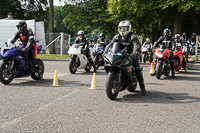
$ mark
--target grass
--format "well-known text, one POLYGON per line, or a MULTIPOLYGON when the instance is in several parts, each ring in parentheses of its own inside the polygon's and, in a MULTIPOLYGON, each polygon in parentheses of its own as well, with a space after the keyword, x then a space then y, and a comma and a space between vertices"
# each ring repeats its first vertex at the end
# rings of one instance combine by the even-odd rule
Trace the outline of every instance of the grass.
POLYGON ((63 55, 61 58, 59 54, 39 54, 38 53, 37 58, 44 59, 57 59, 64 58, 68 58, 71 56, 69 55, 63 55))

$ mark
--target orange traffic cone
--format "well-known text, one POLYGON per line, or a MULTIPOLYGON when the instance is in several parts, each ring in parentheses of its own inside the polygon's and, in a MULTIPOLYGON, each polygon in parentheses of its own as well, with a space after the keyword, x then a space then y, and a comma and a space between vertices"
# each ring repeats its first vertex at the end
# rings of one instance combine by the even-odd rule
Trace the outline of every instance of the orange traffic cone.
POLYGON ((57 70, 55 70, 53 83, 52 86, 59 86, 58 83, 57 70))
POLYGON ((96 76, 94 72, 93 74, 93 79, 92 77, 91 87, 88 89, 96 90, 97 89, 96 86, 96 76))
POLYGON ((153 65, 153 61, 151 64, 150 70, 150 74, 153 74, 154 72, 153 65))

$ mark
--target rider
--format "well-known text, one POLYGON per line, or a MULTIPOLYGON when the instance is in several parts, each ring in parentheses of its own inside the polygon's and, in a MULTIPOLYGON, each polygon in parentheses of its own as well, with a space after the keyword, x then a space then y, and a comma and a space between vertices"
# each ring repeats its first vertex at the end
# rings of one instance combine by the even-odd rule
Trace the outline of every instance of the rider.
POLYGON ((191 38, 191 42, 197 43, 196 42, 196 33, 192 33, 191 38))
POLYGON ((146 48, 144 47, 148 48, 148 49, 151 53, 151 57, 150 55, 151 59, 152 62, 153 58, 153 53, 151 49, 152 47, 152 43, 151 43, 149 38, 146 38, 146 43, 145 41, 142 47, 142 48, 146 48))
POLYGON ((112 40, 110 44, 106 46, 104 54, 108 52, 109 47, 111 47, 115 42, 119 42, 121 47, 122 48, 127 47, 128 49, 128 53, 132 59, 136 74, 138 82, 139 82, 140 88, 142 92, 142 95, 146 95, 146 92, 144 82, 142 71, 142 70, 140 66, 138 56, 138 52, 140 48, 140 43, 136 35, 131 32, 131 23, 129 21, 125 20, 123 21, 121 21, 118 26, 118 30, 119 34, 115 35, 112 40))
MULTIPOLYGON (((185 53, 185 51, 183 47, 184 47, 184 44, 182 39, 179 34, 176 34, 175 37, 176 47, 178 43, 179 45, 179 42, 182 49, 182 53, 185 53)), ((184 67, 186 63, 184 55, 183 56, 183 61, 184 67)))
POLYGON ((183 32, 181 40, 182 38, 183 41, 184 46, 183 44, 183 46, 186 54, 187 56, 187 62, 188 60, 189 46, 188 39, 185 32, 184 34, 183 32))
POLYGON ((34 37, 34 35, 31 29, 27 29, 27 23, 24 21, 19 21, 19 23, 15 26, 19 29, 18 30, 14 37, 11 41, 12 44, 14 44, 19 38, 22 43, 22 45, 26 48, 23 48, 17 47, 18 51, 21 52, 26 52, 24 53, 28 52, 28 57, 33 64, 37 67, 36 59, 37 55, 37 48, 36 43, 34 37))
POLYGON ((96 72, 96 68, 92 59, 91 58, 89 48, 89 39, 84 36, 84 32, 85 31, 82 30, 78 31, 78 35, 77 33, 78 37, 75 39, 75 43, 79 44, 79 43, 83 45, 83 51, 86 51, 84 53, 87 58, 89 62, 93 67, 94 68, 94 72, 96 72))
POLYGON ((104 33, 100 33, 99 38, 98 37, 97 43, 102 43, 104 45, 104 49, 108 43, 108 40, 106 38, 104 33))
MULTIPOLYGON (((175 42, 173 38, 171 36, 171 30, 167 28, 165 30, 164 28, 163 34, 164 35, 160 37, 154 44, 152 48, 153 50, 156 46, 157 48, 159 44, 164 44, 166 47, 167 48, 170 50, 174 50, 175 48, 175 42)), ((175 68, 174 61, 174 57, 173 52, 170 52, 170 58, 169 56, 170 61, 170 65, 173 79, 175 76, 175 70, 174 66, 175 68)), ((155 70, 156 67, 156 63, 154 63, 154 70, 155 70)), ((155 76, 156 71, 154 71, 154 74, 155 76)))

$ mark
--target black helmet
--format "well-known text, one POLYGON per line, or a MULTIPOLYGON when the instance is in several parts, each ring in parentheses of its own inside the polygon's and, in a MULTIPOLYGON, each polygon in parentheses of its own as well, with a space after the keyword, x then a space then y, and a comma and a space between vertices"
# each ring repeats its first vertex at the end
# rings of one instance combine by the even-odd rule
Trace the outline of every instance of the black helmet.
POLYGON ((180 39, 180 34, 176 34, 175 37, 175 38, 178 42, 180 39))
POLYGON ((100 33, 99 37, 100 35, 100 37, 104 36, 105 38, 105 34, 104 33, 100 33))
POLYGON ((26 22, 22 20, 23 21, 19 21, 19 23, 15 26, 18 28, 19 32, 23 33, 27 28, 27 26, 26 22), (22 31, 21 29, 20 31, 19 27, 23 27, 22 31))
POLYGON ((164 28, 163 35, 166 37, 171 36, 171 30, 167 28, 165 30, 164 28))
POLYGON ((192 33, 192 36, 196 36, 196 33, 192 33))

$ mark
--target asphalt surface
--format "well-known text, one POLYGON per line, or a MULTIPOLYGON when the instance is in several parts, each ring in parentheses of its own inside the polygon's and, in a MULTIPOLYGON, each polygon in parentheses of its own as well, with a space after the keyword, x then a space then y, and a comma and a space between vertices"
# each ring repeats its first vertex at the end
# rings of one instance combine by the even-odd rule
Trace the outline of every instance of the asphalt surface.
POLYGON ((145 83, 147 91, 147 96, 142 96, 138 85, 137 91, 133 93, 126 91, 120 92, 117 100, 113 101, 109 100, 106 95, 105 90, 106 75, 102 67, 96 74, 97 90, 89 90, 92 78, 92 72, 87 73, 83 70, 79 70, 75 75, 70 74, 68 68, 68 60, 44 60, 45 72, 43 81, 35 81, 28 77, 15 79, 8 85, 0 85, 0 133, 156 133, 160 132, 173 133, 200 133, 200 64, 188 64, 188 72, 186 73, 182 70, 176 74, 176 78, 166 77, 162 76, 160 80, 155 77, 150 76, 149 71, 150 63, 142 64, 143 68, 145 83), (58 72, 59 87, 55 87, 51 86, 53 82, 54 72, 56 69, 58 72))

